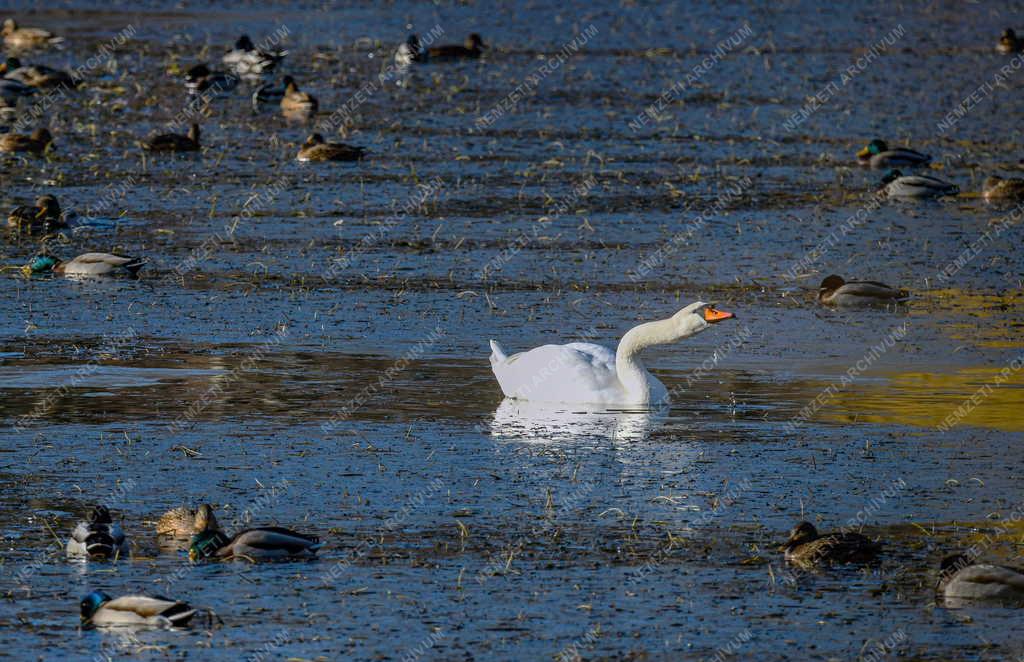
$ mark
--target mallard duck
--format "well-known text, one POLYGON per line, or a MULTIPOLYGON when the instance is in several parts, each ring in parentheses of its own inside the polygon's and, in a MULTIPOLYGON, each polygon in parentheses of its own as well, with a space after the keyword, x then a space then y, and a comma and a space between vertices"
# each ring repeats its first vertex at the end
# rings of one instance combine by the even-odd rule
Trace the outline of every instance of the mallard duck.
POLYGON ((818 301, 826 305, 849 306, 877 305, 900 301, 908 298, 909 294, 906 290, 896 289, 882 283, 871 281, 845 281, 842 277, 833 274, 825 278, 819 286, 818 301))
POLYGON ((36 89, 33 87, 13 78, 0 78, 0 99, 6 104, 12 106, 16 106, 19 99, 30 97, 36 93, 36 89))
POLYGON ((422 63, 428 61, 428 53, 422 46, 416 34, 410 34, 405 43, 401 44, 394 55, 395 62, 400 66, 404 67, 416 62, 422 63))
POLYGON ((285 92, 279 105, 286 114, 314 114, 318 109, 318 102, 315 97, 305 92, 300 91, 294 79, 290 76, 285 76, 283 80, 285 87, 285 92))
POLYGON ((53 143, 53 139, 51 133, 45 128, 40 128, 35 130, 29 135, 11 133, 0 135, 0 152, 7 152, 11 153, 22 152, 28 152, 36 154, 43 154, 53 143))
POLYGON ((809 567, 821 564, 844 563, 860 563, 872 561, 881 550, 881 545, 859 534, 851 532, 840 532, 820 535, 815 526, 807 521, 799 523, 791 529, 788 541, 782 548, 785 552, 785 560, 799 566, 809 567))
POLYGON ((326 142, 321 134, 315 132, 304 142, 297 155, 297 160, 306 162, 311 161, 354 161, 363 158, 366 151, 364 147, 350 145, 343 143, 332 143, 326 142))
POLYGON ((946 599, 965 600, 983 600, 1009 602, 1024 604, 1024 572, 1018 568, 982 563, 972 563, 968 557, 959 554, 948 556, 941 561, 937 589, 946 599))
POLYGON ((1005 54, 1012 54, 1024 51, 1024 40, 1019 39, 1013 29, 1007 28, 1003 33, 998 42, 996 48, 998 52, 1005 54))
POLYGON ((983 196, 985 200, 1006 199, 1024 199, 1024 179, 1016 178, 1005 179, 998 176, 990 176, 983 182, 983 196))
POLYGON ((34 258, 29 264, 22 268, 23 272, 27 275, 51 272, 62 275, 76 277, 86 276, 91 277, 124 275, 134 277, 145 263, 143 259, 106 253, 85 253, 65 262, 51 255, 40 255, 34 258))
POLYGON ((148 151, 165 152, 199 151, 200 129, 197 123, 193 123, 190 127, 187 135, 174 134, 169 133, 152 136, 142 143, 142 148, 148 151))
POLYGON ((462 59, 474 59, 479 58, 486 47, 480 35, 476 33, 472 33, 466 39, 463 45, 443 45, 432 47, 427 50, 428 59, 431 61, 446 61, 462 59))
POLYGON ((67 542, 66 547, 67 556, 101 559, 116 559, 128 555, 128 543, 125 535, 120 525, 112 521, 109 511, 104 505, 95 505, 87 519, 78 523, 67 542))
POLYGON ((185 84, 190 94, 199 94, 209 92, 214 96, 233 91, 239 83, 239 78, 233 74, 210 70, 206 64, 198 64, 187 70, 185 74, 185 84))
MULTIPOLYGON (((230 538, 216 526, 216 522, 207 520, 202 530, 192 538, 189 553, 190 561, 215 557, 222 559, 242 558, 251 562, 290 559, 314 558, 321 545, 319 538, 298 533, 282 527, 260 527, 243 530, 230 538)), ((197 521, 197 526, 202 523, 197 521)))
POLYGON ((49 232, 66 226, 62 210, 55 196, 47 194, 37 198, 34 206, 21 206, 14 209, 8 216, 8 226, 22 231, 35 232, 41 231, 49 232))
POLYGON ((50 67, 39 65, 24 65, 15 57, 8 57, 0 66, 0 72, 6 79, 16 81, 27 86, 36 88, 59 87, 74 87, 74 83, 70 74, 50 67))
POLYGON ((263 104, 279 104, 286 94, 286 89, 284 84, 277 86, 272 83, 266 83, 257 88, 253 93, 252 98, 252 107, 258 112, 263 104))
POLYGON ((862 165, 878 168, 905 166, 909 167, 927 165, 932 157, 908 148, 896 148, 890 149, 884 141, 875 139, 857 153, 858 162, 862 165))
POLYGON ((899 170, 892 170, 882 179, 881 188, 889 198, 915 198, 919 199, 940 197, 950 195, 957 195, 960 188, 956 185, 937 178, 925 175, 905 175, 899 170))
POLYGON ((246 77, 258 76, 272 71, 287 54, 287 50, 268 51, 256 48, 250 38, 246 35, 242 35, 236 42, 234 48, 225 53, 222 59, 224 64, 234 73, 239 76, 246 77))
POLYGON ((189 537, 205 531, 219 531, 220 528, 212 509, 208 504, 203 504, 197 509, 186 506, 180 506, 164 513, 156 523, 157 534, 179 537, 189 537))
POLYGON ((52 33, 39 28, 20 28, 13 19, 9 18, 3 21, 2 32, 6 46, 14 48, 29 48, 57 44, 65 40, 61 37, 57 37, 52 33))
POLYGON ((145 626, 166 627, 185 626, 198 611, 185 602, 158 596, 154 597, 131 595, 114 598, 102 591, 96 590, 85 596, 80 603, 81 623, 86 626, 145 626))

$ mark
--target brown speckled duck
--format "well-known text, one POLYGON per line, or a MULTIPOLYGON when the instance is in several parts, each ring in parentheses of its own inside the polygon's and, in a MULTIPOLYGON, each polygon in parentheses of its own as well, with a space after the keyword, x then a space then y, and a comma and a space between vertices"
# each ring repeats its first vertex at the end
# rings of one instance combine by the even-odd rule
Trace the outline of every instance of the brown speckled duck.
POLYGON ((990 176, 983 182, 983 196, 986 201, 999 200, 1017 200, 1024 199, 1024 179, 1016 178, 1004 178, 997 176, 990 176))
POLYGON ((341 143, 332 143, 326 142, 321 134, 315 132, 307 139, 298 152, 297 159, 301 161, 355 161, 361 159, 365 154, 365 148, 341 143))
POLYGON ((175 537, 188 537, 207 530, 221 530, 212 509, 208 504, 204 504, 197 508, 193 508, 186 506, 181 506, 165 512, 156 523, 156 529, 158 534, 175 537))
POLYGON ((142 143, 143 148, 148 151, 161 152, 170 152, 199 151, 200 130, 198 124, 193 123, 190 128, 187 135, 169 133, 152 136, 142 143))
POLYGON ((47 151, 53 143, 52 134, 45 128, 38 128, 31 135, 17 134, 11 133, 0 135, 0 152, 16 153, 19 152, 27 152, 37 154, 42 154, 47 151))
POLYGON ((43 29, 30 27, 26 28, 19 27, 13 19, 9 18, 3 21, 2 30, 5 45, 12 48, 30 48, 51 45, 63 42, 63 38, 43 29))
POLYGON ((782 548, 785 552, 785 560, 799 566, 809 567, 839 563, 863 563, 873 561, 881 550, 881 545, 859 534, 851 532, 841 532, 826 534, 819 534, 815 526, 807 521, 799 523, 791 529, 788 541, 782 548))

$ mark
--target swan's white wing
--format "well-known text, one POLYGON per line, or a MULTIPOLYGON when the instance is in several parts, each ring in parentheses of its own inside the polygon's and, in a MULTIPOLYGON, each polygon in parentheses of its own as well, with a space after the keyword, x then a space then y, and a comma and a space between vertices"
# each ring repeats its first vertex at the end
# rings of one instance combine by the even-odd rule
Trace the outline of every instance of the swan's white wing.
POLYGON ((593 403, 618 402, 622 400, 622 388, 615 371, 615 353, 605 347, 589 343, 573 343, 566 345, 546 345, 510 356, 506 360, 493 365, 494 372, 505 395, 509 397, 538 401, 572 403, 593 403))

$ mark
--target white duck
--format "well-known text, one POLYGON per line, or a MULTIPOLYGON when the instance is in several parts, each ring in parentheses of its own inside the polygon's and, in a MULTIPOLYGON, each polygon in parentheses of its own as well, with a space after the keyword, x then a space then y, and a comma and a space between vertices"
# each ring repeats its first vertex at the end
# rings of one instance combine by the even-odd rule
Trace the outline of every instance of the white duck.
POLYGON ((631 329, 622 338, 615 353, 603 346, 590 343, 571 343, 564 345, 547 345, 509 356, 496 341, 490 340, 492 369, 506 397, 542 402, 601 405, 606 406, 646 406, 667 401, 668 392, 664 385, 647 371, 640 359, 641 352, 650 346, 671 343, 706 330, 712 324, 735 316, 731 313, 717 310, 707 303, 697 301, 687 306, 668 319, 644 323, 631 329))

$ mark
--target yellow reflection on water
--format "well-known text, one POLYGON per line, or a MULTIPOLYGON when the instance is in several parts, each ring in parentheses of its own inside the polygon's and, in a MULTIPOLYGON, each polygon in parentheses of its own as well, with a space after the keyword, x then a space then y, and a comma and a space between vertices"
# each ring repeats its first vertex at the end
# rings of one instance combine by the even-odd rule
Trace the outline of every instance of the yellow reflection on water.
POLYGON ((1024 431, 1024 370, 1012 372, 1004 378, 1001 374, 1002 367, 990 368, 970 368, 951 373, 908 372, 887 374, 885 380, 863 381, 837 393, 820 414, 820 419, 841 422, 862 422, 907 425, 936 428, 959 410, 964 413, 954 425, 983 427, 1006 431, 1024 431), (997 377, 1004 380, 997 386, 997 377), (980 391, 986 385, 992 388, 980 391))

